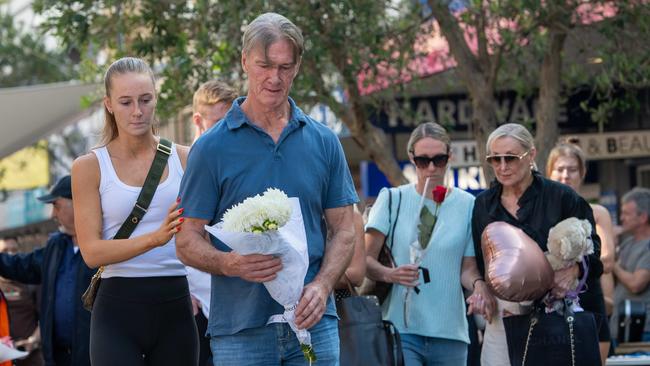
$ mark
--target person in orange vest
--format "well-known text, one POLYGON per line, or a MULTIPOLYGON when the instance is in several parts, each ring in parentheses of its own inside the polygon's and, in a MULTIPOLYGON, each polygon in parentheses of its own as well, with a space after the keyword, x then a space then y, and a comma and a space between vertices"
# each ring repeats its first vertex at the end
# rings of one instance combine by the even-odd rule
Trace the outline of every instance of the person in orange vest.
POLYGON ((7 301, 1 290, 0 293, 0 366, 11 366, 14 364, 11 360, 22 357, 27 356, 28 353, 16 350, 10 336, 9 317, 7 301))
MULTIPOLYGON (((0 290, 0 340, 4 343, 10 342, 9 321, 7 301, 6 300, 3 293, 0 290)), ((3 361, 5 362, 0 362, 0 366, 11 366, 13 361, 3 361)))
MULTIPOLYGON (((39 285, 29 285, 0 277, 0 289, 4 294, 8 309, 8 314, 10 319, 9 330, 14 347, 28 353, 28 357, 14 361, 15 366, 44 366, 44 362, 40 346, 41 342, 39 323, 38 298, 39 285)), ((12 255, 18 254, 19 250, 18 239, 15 237, 8 236, 0 240, 0 253, 6 253, 12 255)))

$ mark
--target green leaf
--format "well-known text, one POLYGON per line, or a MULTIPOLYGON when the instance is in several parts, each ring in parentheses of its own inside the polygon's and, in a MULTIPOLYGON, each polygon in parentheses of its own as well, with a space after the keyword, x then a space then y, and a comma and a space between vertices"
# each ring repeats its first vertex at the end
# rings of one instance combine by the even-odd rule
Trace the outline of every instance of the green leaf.
POLYGON ((428 245, 435 225, 437 220, 437 217, 431 213, 427 206, 423 206, 420 215, 420 221, 418 225, 418 240, 422 249, 426 249, 428 245))
POLYGON ((314 351, 312 346, 310 345, 304 344, 300 344, 301 349, 304 355, 305 359, 311 363, 317 361, 317 358, 314 351))

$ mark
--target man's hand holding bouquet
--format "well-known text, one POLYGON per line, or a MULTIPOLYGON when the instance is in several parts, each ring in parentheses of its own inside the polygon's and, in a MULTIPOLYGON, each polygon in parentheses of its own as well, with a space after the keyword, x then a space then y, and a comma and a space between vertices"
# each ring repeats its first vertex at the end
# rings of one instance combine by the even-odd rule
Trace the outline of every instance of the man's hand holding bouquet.
POLYGON ((317 359, 312 347, 310 333, 305 329, 297 329, 295 313, 303 292, 304 280, 309 265, 306 236, 300 205, 298 198, 289 198, 284 192, 270 187, 264 194, 248 198, 226 211, 221 222, 204 228, 240 255, 272 255, 281 259, 282 268, 279 272, 268 275, 269 281, 262 281, 271 297, 285 308, 284 314, 273 315, 268 322, 287 322, 296 335, 306 359, 311 363, 317 359))

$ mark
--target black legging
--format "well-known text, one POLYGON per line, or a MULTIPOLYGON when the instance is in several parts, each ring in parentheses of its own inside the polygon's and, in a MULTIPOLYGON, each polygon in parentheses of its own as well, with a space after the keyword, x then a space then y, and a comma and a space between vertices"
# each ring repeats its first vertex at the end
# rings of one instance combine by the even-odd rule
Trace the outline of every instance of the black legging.
POLYGON ((126 278, 116 277, 102 280, 92 311, 90 335, 90 357, 92 366, 146 366, 183 365, 194 366, 198 365, 198 341, 196 325, 193 316, 186 276, 171 277, 126 278))

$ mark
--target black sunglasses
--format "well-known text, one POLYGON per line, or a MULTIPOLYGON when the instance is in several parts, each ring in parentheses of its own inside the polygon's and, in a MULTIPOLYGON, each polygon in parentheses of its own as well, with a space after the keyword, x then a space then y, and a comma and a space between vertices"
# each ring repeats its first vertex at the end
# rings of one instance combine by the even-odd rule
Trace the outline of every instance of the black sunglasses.
POLYGON ((449 154, 440 154, 432 157, 424 156, 413 156, 413 160, 416 166, 420 169, 424 169, 428 168, 429 164, 433 163, 436 168, 442 168, 446 166, 448 162, 449 158, 449 154))

